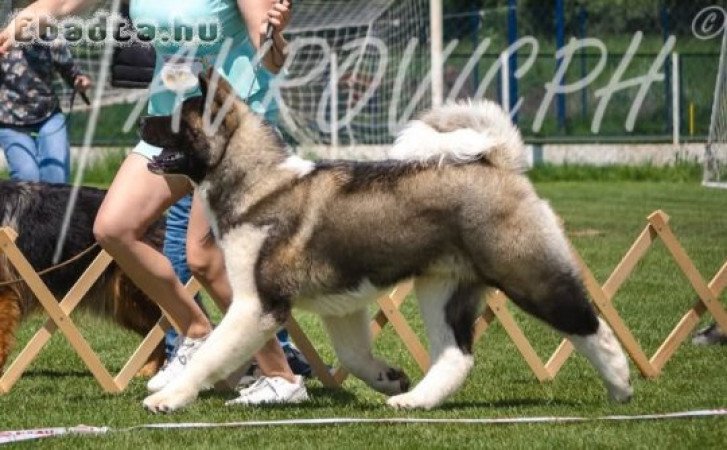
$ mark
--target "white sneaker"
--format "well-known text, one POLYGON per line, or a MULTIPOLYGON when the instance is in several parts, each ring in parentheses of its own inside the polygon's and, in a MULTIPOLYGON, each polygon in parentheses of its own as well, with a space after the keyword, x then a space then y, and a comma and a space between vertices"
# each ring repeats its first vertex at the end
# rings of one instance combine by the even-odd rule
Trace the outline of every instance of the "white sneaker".
POLYGON ((308 394, 302 376, 295 376, 295 383, 292 383, 281 377, 260 377, 250 386, 241 390, 239 397, 224 403, 228 405, 292 404, 299 403, 308 400, 308 394))
POLYGON ((147 388, 149 392, 157 392, 162 389, 182 372, 194 354, 202 345, 206 341, 207 336, 200 338, 194 338, 179 336, 177 338, 177 344, 170 358, 159 372, 147 382, 147 388))
POLYGON ((259 380, 261 376, 259 375, 245 375, 240 378, 236 387, 236 390, 239 392, 248 388, 254 384, 259 380))

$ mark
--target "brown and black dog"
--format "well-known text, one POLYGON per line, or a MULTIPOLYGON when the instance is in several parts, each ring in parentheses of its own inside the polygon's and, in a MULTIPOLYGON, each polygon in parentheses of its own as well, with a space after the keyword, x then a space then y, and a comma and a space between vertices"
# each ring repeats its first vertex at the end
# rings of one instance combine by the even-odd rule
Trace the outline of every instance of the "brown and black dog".
MULTIPOLYGON (((71 186, 37 183, 0 181, 0 227, 10 227, 19 234, 15 242, 37 272, 52 265, 52 259, 60 233, 63 218, 71 191, 71 186)), ((138 289, 116 264, 112 263, 100 278, 80 305, 102 316, 106 316, 124 328, 146 335, 160 318, 160 311, 156 304, 138 289)), ((38 306, 37 300, 28 287, 22 283, 1 286, 3 282, 19 278, 17 273, 4 255, 0 254, 0 374, 14 345, 15 335, 22 318, 38 306)), ((92 230, 93 222, 106 191, 83 186, 79 192, 60 260, 64 261, 82 252, 95 242, 92 230)), ((69 265, 41 276, 52 292, 59 299, 66 294, 101 249, 97 247, 91 252, 69 265)), ((153 375, 164 362, 164 351, 161 343, 138 374, 144 376, 153 375)), ((161 249, 164 231, 163 222, 159 221, 151 227, 145 240, 156 248, 161 249)))

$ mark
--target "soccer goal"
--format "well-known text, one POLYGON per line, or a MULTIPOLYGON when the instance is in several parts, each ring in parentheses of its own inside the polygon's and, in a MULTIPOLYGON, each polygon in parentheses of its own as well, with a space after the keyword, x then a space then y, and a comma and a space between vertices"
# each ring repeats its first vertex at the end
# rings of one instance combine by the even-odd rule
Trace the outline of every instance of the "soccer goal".
POLYGON ((300 145, 315 144, 338 146, 390 144, 401 125, 418 112, 431 106, 429 43, 429 0, 308 0, 296 4, 291 24, 285 32, 291 44, 288 71, 280 87, 278 100, 282 125, 289 136, 300 145))
POLYGON ((716 83, 708 139, 705 152, 704 165, 703 185, 710 187, 727 188, 727 67, 727 31, 725 31, 723 37, 717 78, 716 83))

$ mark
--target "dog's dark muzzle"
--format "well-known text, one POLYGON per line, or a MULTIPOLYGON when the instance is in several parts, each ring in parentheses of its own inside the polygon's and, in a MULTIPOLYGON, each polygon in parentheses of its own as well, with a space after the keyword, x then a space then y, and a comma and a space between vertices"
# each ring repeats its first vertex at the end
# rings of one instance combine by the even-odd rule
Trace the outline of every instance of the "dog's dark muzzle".
POLYGON ((188 157, 184 152, 166 149, 165 149, 158 155, 153 157, 151 162, 148 163, 147 168, 153 173, 162 175, 165 174, 187 174, 189 171, 190 162, 188 157))

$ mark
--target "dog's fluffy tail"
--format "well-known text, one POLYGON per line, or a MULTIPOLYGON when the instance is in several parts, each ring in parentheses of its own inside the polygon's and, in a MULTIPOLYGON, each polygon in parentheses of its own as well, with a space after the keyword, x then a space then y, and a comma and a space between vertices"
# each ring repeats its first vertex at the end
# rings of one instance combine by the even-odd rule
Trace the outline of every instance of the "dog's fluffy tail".
POLYGON ((497 167, 518 172, 524 172, 527 166, 522 138, 506 112, 495 102, 485 101, 450 103, 427 112, 418 120, 413 120, 401 131, 388 155, 393 159, 425 161, 436 160, 442 163, 450 162, 461 163, 482 159, 486 160, 497 167))

